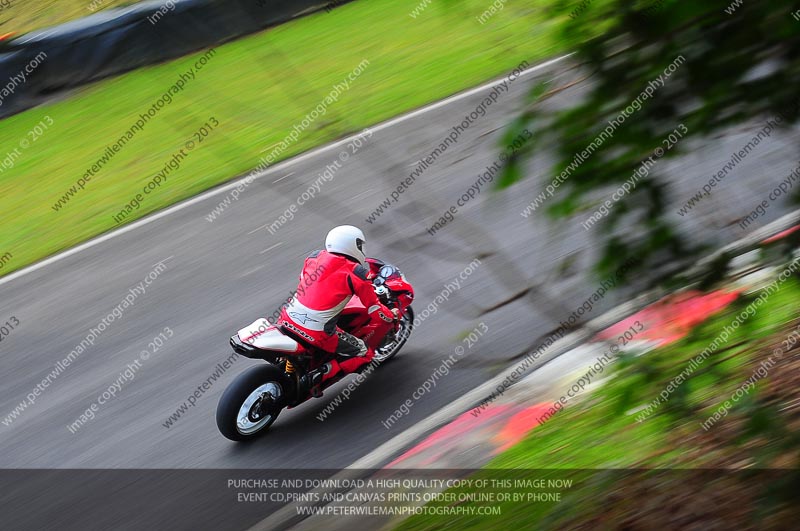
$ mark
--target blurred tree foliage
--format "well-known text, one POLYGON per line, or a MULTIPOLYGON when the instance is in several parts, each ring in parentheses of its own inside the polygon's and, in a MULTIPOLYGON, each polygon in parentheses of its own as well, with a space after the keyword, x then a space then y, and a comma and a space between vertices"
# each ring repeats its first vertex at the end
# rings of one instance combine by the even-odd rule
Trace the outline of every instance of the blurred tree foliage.
MULTIPOLYGON (((780 111, 784 117, 781 128, 797 120, 800 101, 800 5, 786 0, 737 0, 678 1, 674 0, 585 0, 581 2, 559 1, 549 8, 554 16, 564 18, 563 35, 576 53, 570 60, 580 65, 578 77, 588 75, 588 95, 570 108, 546 112, 540 104, 561 90, 561 86, 544 84, 534 87, 527 107, 508 132, 510 138, 526 127, 539 131, 538 140, 510 161, 499 183, 503 188, 524 177, 520 166, 546 138, 557 146, 557 162, 541 181, 542 190, 574 160, 622 110, 627 106, 680 55, 686 59, 659 89, 584 162, 578 166, 541 208, 556 219, 565 219, 580 210, 598 206, 591 200, 609 197, 680 123, 689 131, 664 157, 685 154, 695 138, 707 137, 741 122, 774 118, 780 111)), ((608 275, 633 256, 640 258, 640 268, 654 282, 672 278, 705 251, 698 234, 689 239, 675 230, 675 212, 667 211, 669 189, 665 175, 658 175, 662 166, 657 164, 592 230, 602 235, 604 254, 597 266, 600 275, 608 275)), ((672 205, 690 199, 672 196, 672 205)), ((709 175, 698 181, 698 190, 708 181, 709 175)))

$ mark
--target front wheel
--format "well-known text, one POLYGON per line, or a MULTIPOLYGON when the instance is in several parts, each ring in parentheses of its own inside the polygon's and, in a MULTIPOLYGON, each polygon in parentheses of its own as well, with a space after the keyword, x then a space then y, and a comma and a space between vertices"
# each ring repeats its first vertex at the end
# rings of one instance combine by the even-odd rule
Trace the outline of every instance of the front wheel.
POLYGON ((414 317, 414 313, 411 307, 408 307, 405 313, 399 322, 399 329, 396 333, 393 339, 383 346, 376 350, 374 358, 378 363, 382 363, 396 356, 397 354, 407 341, 411 334, 413 326, 414 317))
POLYGON ((259 365, 250 368, 235 378, 221 396, 217 406, 216 421, 219 431, 227 438, 234 441, 242 441, 252 439, 266 431, 276 419, 283 406, 285 378, 281 369, 273 365, 259 365))

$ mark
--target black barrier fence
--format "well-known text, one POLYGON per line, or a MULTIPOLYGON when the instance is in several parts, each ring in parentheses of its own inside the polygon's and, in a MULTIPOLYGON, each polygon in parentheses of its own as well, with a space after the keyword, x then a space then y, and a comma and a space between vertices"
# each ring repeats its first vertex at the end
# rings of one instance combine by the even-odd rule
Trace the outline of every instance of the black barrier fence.
POLYGON ((137 68, 175 58, 327 8, 330 2, 321 0, 166 0, 153 0, 139 3, 129 7, 109 9, 65 24, 30 33, 0 44, 0 118, 15 114, 40 103, 55 93, 137 68))

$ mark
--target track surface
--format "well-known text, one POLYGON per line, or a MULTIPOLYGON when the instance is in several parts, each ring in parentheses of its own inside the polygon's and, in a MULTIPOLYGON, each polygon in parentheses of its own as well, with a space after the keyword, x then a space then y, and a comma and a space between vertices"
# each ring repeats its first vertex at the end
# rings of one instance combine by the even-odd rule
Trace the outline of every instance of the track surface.
MULTIPOLYGON (((1 285, 2 322, 14 315, 21 323, 0 346, 0 419, 4 419, 88 333, 163 259, 167 268, 112 325, 12 423, 0 426, 0 468, 100 468, 341 469, 495 373, 578 307, 598 286, 585 275, 596 246, 578 222, 554 224, 539 214, 524 220, 519 214, 540 189, 551 162, 540 158, 530 164, 530 173, 537 176, 498 194, 483 193, 459 212, 455 221, 431 237, 425 230, 477 180, 479 172, 496 158, 503 126, 514 116, 532 79, 556 77, 566 82, 575 77, 565 62, 540 70, 517 83, 373 225, 363 221, 402 179, 482 100, 482 93, 460 98, 376 132, 290 221, 273 234, 261 226, 274 222, 346 148, 325 149, 274 168, 256 182, 212 224, 204 219, 225 195, 208 198, 1 285), (229 354, 227 337, 260 315, 270 315, 294 287, 303 256, 320 246, 329 227, 345 223, 359 225, 368 235, 368 253, 398 265, 416 288, 418 314, 476 256, 483 262, 436 314, 423 322, 399 357, 373 374, 322 423, 315 417, 338 391, 282 414, 267 436, 250 445, 234 445, 219 435, 213 420, 217 399, 231 379, 254 361, 238 360, 170 429, 162 425, 229 354), (422 384, 459 343, 462 334, 484 321, 490 332, 390 430, 380 424, 422 384), (166 326, 175 332, 164 348, 147 360, 110 402, 100 407, 97 417, 73 434, 67 429, 166 326), (502 304, 532 285, 541 287, 507 304, 502 304)), ((684 230, 701 231, 721 244, 743 235, 727 224, 752 209, 793 167, 787 136, 776 136, 740 165, 712 197, 681 220, 684 230)), ((755 124, 697 146, 691 155, 658 168, 672 175, 673 212, 761 127, 755 124)), ((626 296, 620 292, 607 297, 591 311, 594 316, 626 296)), ((579 96, 581 88, 564 91, 552 104, 560 105, 579 96)), ((762 220, 767 223, 788 211, 776 205, 762 220)))

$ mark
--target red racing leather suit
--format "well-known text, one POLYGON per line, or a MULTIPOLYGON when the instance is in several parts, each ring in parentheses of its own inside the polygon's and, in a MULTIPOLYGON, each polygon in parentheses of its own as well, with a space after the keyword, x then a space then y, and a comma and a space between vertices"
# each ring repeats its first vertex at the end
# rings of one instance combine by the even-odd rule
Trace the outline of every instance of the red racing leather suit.
MULTIPOLYGON (((338 317, 353 295, 358 296, 370 315, 388 322, 392 322, 393 316, 392 312, 380 302, 368 277, 369 269, 348 257, 323 250, 312 253, 306 258, 296 294, 282 312, 277 324, 291 334, 324 351, 334 353, 342 349, 342 340, 352 348, 353 340, 364 346, 360 340, 338 328, 337 323, 338 317)), ((339 362, 338 367, 349 373, 372 360, 374 353, 370 348, 366 356, 356 357, 339 362)), ((333 376, 335 369, 325 376, 333 376)))

